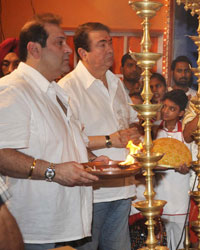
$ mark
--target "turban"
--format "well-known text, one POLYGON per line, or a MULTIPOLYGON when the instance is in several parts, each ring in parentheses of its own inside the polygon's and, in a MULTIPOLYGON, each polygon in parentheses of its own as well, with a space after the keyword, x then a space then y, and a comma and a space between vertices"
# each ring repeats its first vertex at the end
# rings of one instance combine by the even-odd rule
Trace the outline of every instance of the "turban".
POLYGON ((13 52, 17 54, 19 57, 19 39, 15 38, 8 38, 1 43, 0 44, 0 65, 1 65, 4 58, 8 53, 13 52))

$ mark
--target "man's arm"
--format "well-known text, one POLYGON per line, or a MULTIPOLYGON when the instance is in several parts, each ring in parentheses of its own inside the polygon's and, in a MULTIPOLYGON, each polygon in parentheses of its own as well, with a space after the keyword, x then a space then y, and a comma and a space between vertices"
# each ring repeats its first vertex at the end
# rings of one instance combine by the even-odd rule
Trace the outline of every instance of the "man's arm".
MULTIPOLYGON (((121 148, 125 148, 129 140, 132 140, 134 144, 139 144, 140 142, 141 133, 139 131, 137 127, 132 127, 134 128, 129 128, 124 130, 120 130, 116 132, 109 135, 112 145, 112 147, 121 148)), ((95 150, 99 149, 106 148, 106 140, 105 136, 89 136, 89 142, 88 146, 91 150, 95 150)))
POLYGON ((0 206, 0 249, 13 250, 22 250, 24 249, 24 245, 21 233, 17 224, 14 218, 11 214, 7 208, 5 204, 4 204, 0 206))
POLYGON ((183 131, 184 140, 188 143, 192 142, 194 139, 192 134, 197 128, 198 121, 198 117, 197 115, 194 119, 186 124, 183 131))
MULTIPOLYGON (((31 157, 15 150, 16 149, 0 149, 0 174, 5 175, 12 177, 19 178, 23 178, 27 179, 29 176, 30 170, 34 160, 33 157, 31 157)), ((54 164, 55 168, 55 173, 56 173, 55 177, 53 181, 65 186, 71 186, 89 184, 95 181, 99 181, 97 177, 86 172, 81 164, 74 162, 68 162, 66 163, 54 164)), ((45 180, 45 173, 46 169, 50 166, 50 163, 46 161, 38 159, 36 160, 36 164, 31 176, 31 179, 45 180)))

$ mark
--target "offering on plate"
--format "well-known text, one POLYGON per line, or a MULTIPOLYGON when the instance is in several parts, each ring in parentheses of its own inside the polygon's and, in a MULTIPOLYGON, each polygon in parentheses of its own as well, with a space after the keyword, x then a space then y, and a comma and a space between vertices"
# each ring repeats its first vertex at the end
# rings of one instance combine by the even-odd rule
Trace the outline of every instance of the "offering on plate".
POLYGON ((184 164, 185 164, 189 167, 191 164, 192 160, 192 156, 190 151, 186 145, 182 142, 176 139, 172 138, 158 138, 160 139, 156 139, 153 143, 153 147, 152 152, 165 154, 164 155, 160 161, 158 161, 158 165, 161 166, 165 166, 177 168, 184 164))
POLYGON ((106 176, 111 177, 111 176, 116 177, 116 176, 119 177, 127 176, 137 174, 140 170, 140 166, 136 165, 131 165, 121 166, 119 161, 114 161, 110 160, 108 164, 106 164, 102 162, 95 162, 82 163, 84 166, 85 170, 93 174, 106 177, 106 176))

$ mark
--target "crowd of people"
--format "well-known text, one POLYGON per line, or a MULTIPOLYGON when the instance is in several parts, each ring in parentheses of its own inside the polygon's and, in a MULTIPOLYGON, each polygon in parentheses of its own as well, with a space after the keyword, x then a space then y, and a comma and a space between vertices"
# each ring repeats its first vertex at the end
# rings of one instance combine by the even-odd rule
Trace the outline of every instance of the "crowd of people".
MULTIPOLYGON (((74 48, 79 61, 75 69, 62 78, 56 84, 55 79, 69 71, 69 56, 72 52, 66 41, 66 36, 61 27, 61 17, 50 13, 36 15, 23 26, 18 39, 7 39, 0 44, 0 70, 1 74, 0 85, 0 136, 0 249, 33 250, 45 250, 67 245, 72 246, 79 250, 132 250, 129 229, 129 217, 133 200, 139 193, 134 177, 115 178, 102 180, 86 171, 81 163, 92 161, 101 161, 107 165, 109 159, 124 161, 128 153, 126 146, 130 139, 135 145, 140 142, 142 137, 140 119, 137 113, 128 103, 143 104, 141 93, 143 88, 142 77, 142 70, 128 52, 122 57, 121 64, 122 82, 110 69, 114 60, 114 55, 110 30, 106 25, 95 22, 84 23, 76 29, 74 37, 74 48)), ((191 61, 185 56, 179 56, 171 64, 173 80, 171 86, 167 86, 164 76, 158 73, 151 73, 150 86, 153 95, 151 103, 162 103, 163 107, 154 122, 155 129, 154 138, 172 137, 190 145, 194 139, 192 133, 197 127, 198 118, 191 103, 183 121, 185 131, 182 131, 182 121, 188 101, 196 96, 196 91, 192 89, 192 80, 191 61)), ((190 176, 188 168, 184 165, 174 171, 165 173, 163 182, 155 187, 158 199, 166 199, 168 204, 164 209, 162 217, 166 220, 167 244, 170 250, 174 250, 178 244, 183 247, 182 229, 187 212, 188 196, 190 176), (179 191, 177 187, 181 182, 183 193, 169 192, 169 188, 179 191)))

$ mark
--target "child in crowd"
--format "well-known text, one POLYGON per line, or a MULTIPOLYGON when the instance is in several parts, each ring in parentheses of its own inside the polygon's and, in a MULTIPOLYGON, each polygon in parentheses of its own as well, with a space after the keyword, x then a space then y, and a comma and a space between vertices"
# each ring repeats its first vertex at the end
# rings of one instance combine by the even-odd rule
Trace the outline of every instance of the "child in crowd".
MULTIPOLYGON (((190 188, 189 182, 190 178, 189 169, 185 165, 175 170, 171 170, 161 171, 160 173, 156 173, 156 183, 155 188, 156 194, 155 198, 168 201, 164 208, 162 217, 165 221, 166 230, 167 234, 167 244, 169 249, 175 250, 181 238, 182 232, 184 229, 184 224, 187 212, 188 205, 189 201, 189 197, 188 192, 190 188)), ((167 137, 177 139, 185 143, 183 138, 181 118, 183 117, 188 100, 187 96, 185 95, 184 91, 180 90, 172 90, 164 95, 162 102, 163 106, 161 112, 162 120, 156 123, 158 124, 155 139, 167 137)), ((183 242, 184 238, 183 236, 178 248, 183 248, 183 242)))
POLYGON ((167 87, 165 78, 160 74, 158 73, 153 73, 150 78, 150 87, 153 94, 153 96, 151 102, 155 104, 157 103, 161 103, 164 95, 167 91, 167 87))

